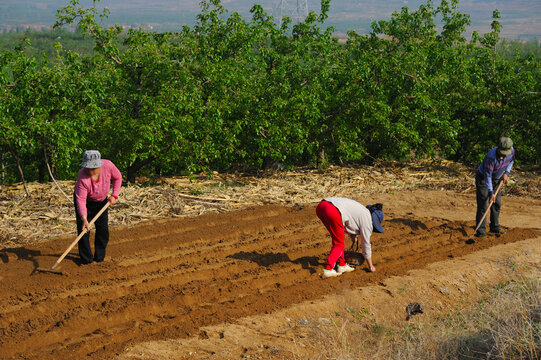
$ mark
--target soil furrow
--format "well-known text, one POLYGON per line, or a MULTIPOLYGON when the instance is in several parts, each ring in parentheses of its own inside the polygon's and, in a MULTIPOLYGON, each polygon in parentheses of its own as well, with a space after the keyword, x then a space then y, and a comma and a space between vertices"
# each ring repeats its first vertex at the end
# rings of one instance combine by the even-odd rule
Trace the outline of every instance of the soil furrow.
POLYGON ((90 355, 96 359, 110 358, 124 349, 126 345, 146 340, 197 336, 201 326, 226 322, 250 315, 269 312, 339 291, 381 281, 389 276, 400 275, 433 262, 470 253, 498 244, 513 242, 538 236, 539 230, 514 228, 501 237, 491 236, 471 244, 466 243, 472 222, 428 219, 388 215, 385 225, 385 234, 374 235, 372 243, 377 273, 367 273, 361 269, 336 279, 322 279, 319 274, 330 247, 330 239, 315 215, 313 206, 287 208, 274 205, 221 214, 211 214, 195 218, 177 219, 112 230, 107 262, 79 267, 76 255, 70 255, 61 266, 68 275, 64 276, 34 272, 35 267, 52 263, 66 239, 28 247, 2 250, 1 278, 4 291, 0 297, 0 351, 5 359, 20 358, 45 359, 56 358, 75 359, 90 355))

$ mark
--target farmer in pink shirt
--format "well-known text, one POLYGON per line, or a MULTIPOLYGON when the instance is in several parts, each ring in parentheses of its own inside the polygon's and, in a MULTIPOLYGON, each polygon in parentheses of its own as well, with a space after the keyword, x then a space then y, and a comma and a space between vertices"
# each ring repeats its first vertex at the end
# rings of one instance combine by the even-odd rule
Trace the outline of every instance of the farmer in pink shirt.
POLYGON ((89 236, 90 229, 89 222, 109 201, 111 207, 116 203, 121 186, 122 180, 121 174, 117 167, 109 160, 101 159, 100 151, 92 150, 88 150, 83 153, 83 159, 82 168, 79 172, 75 186, 74 195, 78 235, 85 229, 89 230, 81 239, 78 243, 79 254, 82 264, 89 264, 93 262, 101 262, 104 260, 106 247, 109 239, 108 220, 108 209, 94 222, 96 228, 95 241, 95 250, 93 255, 90 247, 89 236), (111 181, 113 188, 111 195, 109 196, 111 181))

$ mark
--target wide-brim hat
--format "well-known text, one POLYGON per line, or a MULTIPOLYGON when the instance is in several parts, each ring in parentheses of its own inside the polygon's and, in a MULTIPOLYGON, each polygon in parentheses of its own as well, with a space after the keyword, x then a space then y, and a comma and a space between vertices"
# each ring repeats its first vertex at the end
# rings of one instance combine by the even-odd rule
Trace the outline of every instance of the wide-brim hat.
POLYGON ((508 137, 502 137, 499 141, 498 147, 498 151, 503 155, 507 155, 511 154, 513 145, 513 141, 508 137))
POLYGON ((99 151, 95 150, 88 150, 83 153, 83 161, 80 165, 84 168, 92 169, 99 168, 103 166, 103 162, 101 160, 101 155, 99 151))

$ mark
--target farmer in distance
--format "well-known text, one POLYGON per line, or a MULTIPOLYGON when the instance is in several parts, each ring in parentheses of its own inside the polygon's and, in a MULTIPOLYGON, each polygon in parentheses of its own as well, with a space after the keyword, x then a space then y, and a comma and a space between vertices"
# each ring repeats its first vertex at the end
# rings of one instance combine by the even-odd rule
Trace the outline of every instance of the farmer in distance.
POLYGON ((344 256, 345 242, 345 233, 347 232, 354 242, 357 241, 357 236, 361 238, 362 252, 371 272, 377 271, 372 263, 370 238, 373 231, 380 233, 384 232, 381 223, 384 217, 381 204, 369 205, 365 207, 356 201, 350 199, 337 197, 332 197, 322 200, 316 208, 316 213, 331 235, 332 241, 332 247, 323 272, 323 277, 333 277, 338 276, 345 272, 349 272, 354 271, 354 268, 346 264, 344 256))
POLYGON ((89 234, 90 230, 89 221, 109 202, 111 207, 116 203, 121 186, 122 180, 121 174, 117 167, 109 160, 101 159, 101 154, 95 150, 88 150, 83 153, 82 169, 79 171, 77 180, 75 186, 74 197, 77 225, 77 230, 79 235, 85 228, 88 232, 79 240, 78 245, 79 253, 82 264, 89 264, 93 262, 101 262, 105 259, 106 247, 109 239, 108 220, 108 209, 104 211, 100 217, 95 221, 96 232, 95 237, 94 256, 92 253, 89 241, 89 234), (108 196, 112 182, 113 187, 112 194, 108 196))
MULTIPOLYGON (((498 146, 490 150, 484 158, 483 162, 479 165, 476 176, 476 195, 477 203, 476 224, 478 224, 489 206, 489 202, 494 202, 490 211, 490 232, 498 234, 506 233, 500 228, 499 221, 499 216, 501 208, 501 191, 495 196, 494 189, 498 187, 501 181, 507 183, 509 174, 513 165, 515 154, 512 140, 507 137, 502 137, 499 142, 498 146)), ((479 227, 475 235, 477 237, 482 237, 486 235, 486 217, 479 227)))

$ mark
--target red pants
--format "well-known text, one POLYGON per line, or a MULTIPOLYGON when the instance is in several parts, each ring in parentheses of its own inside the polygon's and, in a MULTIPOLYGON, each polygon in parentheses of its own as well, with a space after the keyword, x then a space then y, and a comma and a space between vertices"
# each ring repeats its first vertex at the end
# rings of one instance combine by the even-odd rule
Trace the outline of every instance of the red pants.
POLYGON ((342 223, 341 215, 337 208, 331 203, 324 200, 319 203, 316 209, 316 214, 325 226, 330 234, 332 239, 332 246, 325 268, 329 270, 333 269, 337 261, 340 267, 345 265, 344 253, 345 245, 345 229, 342 223))

